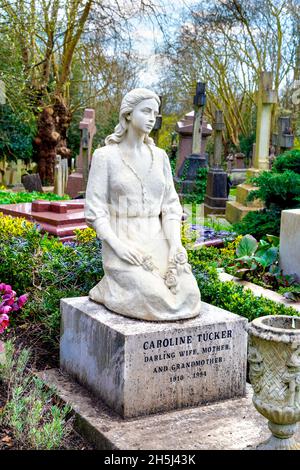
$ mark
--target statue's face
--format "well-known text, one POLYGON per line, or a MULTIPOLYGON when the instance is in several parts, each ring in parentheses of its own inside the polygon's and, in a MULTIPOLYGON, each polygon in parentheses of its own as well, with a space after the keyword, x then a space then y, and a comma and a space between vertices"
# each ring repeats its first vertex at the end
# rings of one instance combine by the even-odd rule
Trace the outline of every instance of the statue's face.
POLYGON ((132 127, 138 131, 148 134, 150 133, 155 123, 159 110, 158 104, 155 99, 146 99, 137 104, 129 116, 129 120, 132 127))

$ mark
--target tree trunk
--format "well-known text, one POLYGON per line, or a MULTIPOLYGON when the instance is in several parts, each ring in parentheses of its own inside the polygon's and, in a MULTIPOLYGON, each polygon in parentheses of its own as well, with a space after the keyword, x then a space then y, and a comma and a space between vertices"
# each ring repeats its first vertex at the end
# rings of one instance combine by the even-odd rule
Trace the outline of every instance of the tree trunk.
POLYGON ((34 141, 37 151, 38 165, 38 169, 43 185, 54 185, 54 173, 55 159, 56 155, 61 155, 62 158, 70 158, 71 152, 66 145, 67 132, 71 119, 70 111, 61 96, 56 96, 54 105, 45 107, 38 118, 38 130, 37 135, 34 141))

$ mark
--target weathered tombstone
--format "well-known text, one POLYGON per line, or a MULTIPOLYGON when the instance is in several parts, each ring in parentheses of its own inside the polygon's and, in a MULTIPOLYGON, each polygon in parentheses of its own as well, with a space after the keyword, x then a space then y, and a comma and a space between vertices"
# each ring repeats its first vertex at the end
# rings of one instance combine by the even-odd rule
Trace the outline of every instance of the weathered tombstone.
POLYGON ((59 194, 57 195, 62 196, 65 194, 68 178, 68 161, 66 157, 62 159, 60 155, 57 155, 56 158, 55 167, 54 188, 54 193, 59 194))
MULTIPOLYGON (((188 155, 192 154, 193 135, 194 111, 191 111, 184 116, 181 120, 176 123, 175 131, 179 135, 178 150, 175 173, 177 177, 178 172, 188 155)), ((203 119, 202 123, 201 138, 201 154, 206 155, 205 151, 207 142, 207 138, 212 134, 212 126, 203 119)))
POLYGON ((258 92, 257 107, 257 117, 256 140, 256 149, 253 161, 253 165, 256 170, 266 170, 270 167, 268 162, 271 132, 271 119, 272 107, 277 101, 277 95, 276 91, 272 89, 272 72, 262 72, 260 79, 260 83, 258 92))
POLYGON ((233 155, 232 167, 231 170, 230 175, 232 183, 235 186, 245 182, 247 169, 245 167, 245 156, 242 152, 238 152, 233 155))
POLYGON ((43 189, 41 180, 40 176, 37 172, 36 174, 27 175, 23 175, 22 178, 22 183, 24 186, 25 190, 29 191, 30 192, 38 191, 39 192, 43 192, 43 189))
POLYGON ((61 161, 61 157, 60 155, 56 155, 54 173, 54 193, 62 197, 64 193, 63 188, 63 178, 61 161))
POLYGON ((76 171, 69 176, 68 181, 66 192, 69 195, 73 198, 79 195, 82 195, 85 191, 88 175, 89 167, 91 162, 92 154, 92 144, 93 138, 96 132, 95 119, 95 109, 85 109, 83 118, 79 125, 79 128, 81 131, 80 152, 76 162, 76 171))
POLYGON ((7 184, 6 176, 6 172, 7 164, 5 156, 4 158, 0 160, 0 184, 5 185, 7 184))
POLYGON ((8 174, 8 182, 7 186, 11 189, 19 191, 24 190, 24 187, 22 183, 22 173, 25 169, 22 159, 18 159, 17 162, 13 161, 11 161, 7 170, 8 174))
POLYGON ((298 282, 300 282, 300 239, 299 235, 300 231, 300 209, 292 209, 288 210, 283 210, 281 213, 280 240, 280 266, 284 274, 291 275, 296 275, 298 282))
POLYGON ((202 121, 205 103, 206 103, 205 83, 197 82, 196 93, 194 97, 194 116, 193 129, 192 150, 192 154, 185 159, 178 171, 175 181, 177 184, 180 196, 190 193, 196 190, 196 182, 198 177, 199 169, 207 166, 207 159, 205 155, 201 154, 201 139, 202 121))
POLYGON ((233 153, 231 153, 226 157, 227 167, 227 172, 230 173, 232 172, 233 168, 234 157, 233 153))
POLYGON ((222 145, 222 133, 225 127, 222 110, 217 110, 215 114, 215 120, 213 124, 213 128, 215 132, 214 141, 214 152, 213 163, 208 173, 206 193, 204 205, 204 211, 205 215, 210 214, 224 214, 226 209, 227 193, 227 174, 221 167, 222 145))
POLYGON ((235 169, 239 170, 241 169, 245 169, 245 154, 241 152, 237 152, 239 153, 236 153, 234 157, 235 157, 235 169))
POLYGON ((278 117, 278 133, 272 135, 272 145, 276 147, 276 151, 277 155, 278 155, 294 147, 294 136, 292 131, 291 122, 291 117, 278 117))
MULTIPOLYGON (((271 114, 273 104, 277 102, 277 95, 275 90, 272 90, 272 72, 261 72, 259 88, 257 95, 257 121, 256 138, 255 151, 252 158, 252 168, 248 169, 246 173, 249 177, 257 176, 262 170, 269 170, 269 152, 271 132, 271 114)), ((257 210, 263 207, 262 203, 256 200, 250 203, 247 199, 250 192, 256 189, 252 184, 244 183, 237 186, 236 201, 227 201, 226 208, 226 219, 232 223, 237 222, 243 218, 248 212, 257 210)))

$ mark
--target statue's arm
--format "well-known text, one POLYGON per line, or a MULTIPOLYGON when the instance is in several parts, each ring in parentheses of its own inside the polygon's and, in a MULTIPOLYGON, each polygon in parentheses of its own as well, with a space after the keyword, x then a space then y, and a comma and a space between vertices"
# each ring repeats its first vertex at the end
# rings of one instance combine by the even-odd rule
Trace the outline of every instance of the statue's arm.
POLYGON ((108 169, 107 156, 101 153, 101 149, 97 149, 94 153, 92 159, 86 191, 85 212, 86 221, 88 225, 94 228, 97 234, 98 238, 107 242, 114 251, 118 247, 119 239, 111 228, 110 219, 109 205, 108 184, 108 169))
POLYGON ((163 228, 165 235, 169 242, 170 248, 178 248, 182 246, 181 239, 181 225, 182 215, 183 211, 180 203, 178 195, 175 189, 169 159, 166 153, 164 153, 164 169, 166 184, 162 205, 162 222, 163 228))

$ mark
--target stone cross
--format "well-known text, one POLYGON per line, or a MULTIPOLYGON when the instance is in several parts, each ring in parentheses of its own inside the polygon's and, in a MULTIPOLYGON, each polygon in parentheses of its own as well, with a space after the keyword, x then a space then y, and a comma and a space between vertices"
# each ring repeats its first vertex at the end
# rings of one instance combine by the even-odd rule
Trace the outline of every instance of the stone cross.
POLYGON ((272 72, 261 72, 260 81, 257 99, 257 117, 256 140, 256 149, 253 161, 254 168, 260 170, 265 170, 269 169, 269 164, 268 160, 271 130, 271 119, 272 107, 277 101, 277 96, 276 91, 272 89, 272 72))
POLYGON ((213 168, 221 168, 222 145, 222 133, 225 127, 225 125, 223 117, 223 113, 220 109, 215 112, 215 120, 213 124, 213 128, 215 132, 214 141, 214 147, 213 168))
POLYGON ((196 94, 194 97, 194 110, 195 114, 194 115, 193 134, 192 155, 201 155, 201 137, 202 121, 204 108, 206 101, 205 87, 205 83, 197 82, 196 90, 196 94))
POLYGON ((91 163, 92 144, 93 138, 96 132, 95 119, 95 109, 85 109, 83 118, 80 123, 79 128, 81 131, 81 136, 80 151, 79 160, 82 165, 83 179, 83 190, 85 191, 87 183, 90 163, 91 163))

